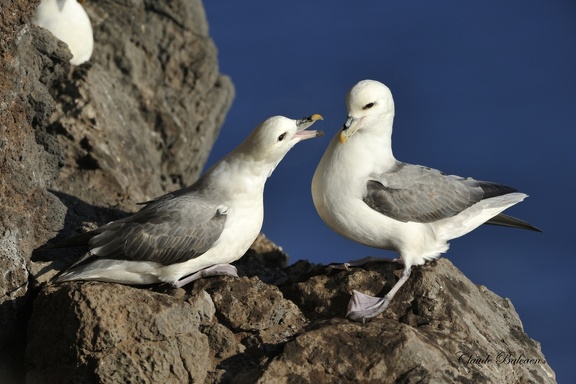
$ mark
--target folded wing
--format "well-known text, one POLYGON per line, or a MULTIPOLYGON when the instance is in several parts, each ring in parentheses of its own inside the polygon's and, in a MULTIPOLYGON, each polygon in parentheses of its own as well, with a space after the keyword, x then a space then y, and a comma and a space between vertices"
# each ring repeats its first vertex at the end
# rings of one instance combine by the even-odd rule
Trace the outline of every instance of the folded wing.
POLYGON ((515 189, 495 183, 479 181, 470 178, 466 179, 458 176, 447 175, 437 170, 421 166, 398 162, 392 170, 380 175, 374 175, 367 181, 366 190, 363 201, 373 209, 391 218, 404 222, 411 222, 428 223, 454 216, 483 199, 502 195, 516 191, 515 189))
POLYGON ((112 222, 97 229, 98 234, 89 240, 90 252, 92 256, 110 259, 120 259, 136 261, 152 261, 166 265, 183 262, 203 254, 217 241, 223 231, 227 216, 225 207, 220 206, 195 196, 191 196, 187 198, 159 200, 151 203, 135 214, 127 218, 112 222))

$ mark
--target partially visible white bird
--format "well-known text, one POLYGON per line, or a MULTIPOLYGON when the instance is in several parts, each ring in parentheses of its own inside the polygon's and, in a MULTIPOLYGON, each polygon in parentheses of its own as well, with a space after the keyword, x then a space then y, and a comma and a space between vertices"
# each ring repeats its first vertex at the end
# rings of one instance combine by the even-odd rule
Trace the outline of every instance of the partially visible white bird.
POLYGON ((437 170, 396 160, 392 153, 391 138, 394 113, 394 103, 390 90, 382 83, 371 80, 365 80, 356 84, 347 95, 348 118, 342 130, 332 139, 315 172, 312 182, 312 196, 317 212, 327 225, 341 235, 365 245, 398 252, 405 267, 401 278, 384 298, 376 298, 355 291, 349 304, 347 316, 354 320, 360 321, 377 315, 384 311, 398 290, 409 278, 412 266, 437 258, 449 248, 448 241, 466 234, 484 223, 515 227, 540 231, 524 221, 500 213, 507 208, 521 201, 528 196, 504 185, 445 174, 437 170))
POLYGON ((170 283, 176 287, 180 287, 205 274, 235 274, 234 267, 225 265, 242 257, 259 234, 263 221, 263 193, 266 180, 290 149, 300 141, 320 136, 323 132, 305 129, 323 117, 316 114, 298 121, 279 116, 271 117, 258 126, 242 143, 203 174, 193 185, 165 195, 147 203, 145 207, 131 216, 111 222, 94 230, 46 247, 50 248, 73 245, 89 244, 89 252, 69 269, 60 275, 56 281, 81 280, 95 280, 131 284, 170 283))
POLYGON ((34 16, 32 20, 34 24, 47 29, 56 37, 67 44, 73 56, 69 63, 75 65, 79 65, 89 60, 92 54, 94 41, 92 28, 90 20, 82 5, 75 0, 41 0, 40 4, 37 8, 34 16))

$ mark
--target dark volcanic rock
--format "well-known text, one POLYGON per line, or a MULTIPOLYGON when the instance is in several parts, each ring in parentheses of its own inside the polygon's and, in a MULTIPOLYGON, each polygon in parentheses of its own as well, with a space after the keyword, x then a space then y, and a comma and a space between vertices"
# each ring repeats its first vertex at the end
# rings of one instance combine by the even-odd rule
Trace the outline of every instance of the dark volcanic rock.
POLYGON ((294 298, 309 318, 317 318, 308 332, 287 343, 283 353, 267 366, 258 382, 296 382, 360 382, 445 383, 449 382, 470 383, 553 383, 555 376, 541 352, 540 345, 525 334, 518 316, 509 300, 501 298, 482 286, 475 286, 445 258, 414 269, 410 279, 399 292, 386 312, 366 324, 354 323, 338 318, 345 312, 350 290, 356 289, 372 295, 386 293, 395 282, 394 273, 401 272, 402 267, 394 263, 374 264, 366 268, 336 273, 332 276, 318 275, 305 282, 294 284, 285 291, 294 298))
POLYGON ((209 351, 208 337, 198 330, 202 322, 209 322, 213 315, 213 305, 209 296, 200 294, 194 304, 167 295, 114 284, 80 284, 61 284, 43 290, 35 300, 35 310, 44 314, 40 317, 34 316, 29 325, 29 336, 27 381, 34 383, 92 383, 144 382, 181 383, 191 379, 195 382, 202 382, 211 368, 209 360, 205 358, 209 351), (52 346, 49 354, 43 347, 47 345, 52 346))
POLYGON ((89 2, 85 5, 92 20, 96 42, 91 62, 78 67, 71 67, 68 61, 71 55, 66 45, 45 30, 30 24, 29 19, 39 1, 12 0, 2 2, 0 32, 0 238, 0 347, 14 335, 18 324, 22 325, 29 283, 50 269, 47 264, 30 262, 32 251, 50 239, 64 237, 122 216, 137 209, 135 204, 192 183, 197 177, 209 154, 234 95, 232 82, 218 71, 216 48, 210 38, 202 4, 198 1, 149 2, 142 0, 131 1, 129 5, 121 1, 89 2))
POLYGON ((64 76, 70 66, 59 54, 65 55, 66 47, 24 23, 27 14, 31 13, 37 2, 19 1, 5 1, 1 5, 0 42, 0 272, 0 346, 9 341, 17 334, 18 326, 25 323, 22 310, 26 302, 29 276, 26 262, 34 248, 53 235, 62 225, 66 208, 55 197, 46 190, 46 186, 58 176, 57 155, 44 149, 44 143, 50 141, 33 126, 47 119, 55 108, 55 104, 47 89, 64 76), (41 68, 45 68, 44 76, 40 76, 41 68))
POLYGON ((432 383, 460 382, 465 383, 555 383, 554 374, 541 352, 539 344, 526 335, 511 303, 480 286, 474 285, 445 258, 415 270, 411 278, 398 294, 394 303, 385 313, 365 324, 352 322, 344 318, 348 287, 367 286, 367 292, 380 290, 384 279, 398 269, 396 264, 386 263, 326 275, 328 269, 306 281, 286 284, 280 288, 286 293, 298 292, 300 308, 282 295, 277 287, 266 284, 256 277, 244 278, 215 277, 203 279, 186 288, 163 294, 152 290, 105 283, 68 283, 44 287, 36 300, 30 326, 27 354, 29 379, 41 377, 48 382, 72 383, 80 376, 84 382, 226 382, 249 383, 369 382, 432 383), (314 307, 324 308, 320 313, 314 307))
POLYGON ((93 204, 124 207, 134 211, 134 204, 192 183, 198 176, 208 156, 233 97, 233 88, 229 78, 219 74, 217 63, 217 52, 210 36, 201 1, 148 2, 140 0, 131 2, 129 6, 123 1, 89 2, 85 4, 94 26, 95 50, 89 63, 79 67, 53 91, 58 102, 58 112, 52 115, 49 131, 56 133, 66 158, 55 188, 93 204))
POLYGON ((306 320, 297 307, 282 296, 276 287, 263 284, 257 279, 206 278, 195 286, 192 295, 175 291, 173 296, 144 289, 104 283, 78 283, 51 285, 42 290, 34 302, 34 313, 29 325, 29 343, 27 349, 27 381, 34 383, 97 383, 140 382, 169 383, 204 382, 208 374, 220 378, 233 372, 232 360, 248 360, 244 353, 262 357, 262 344, 276 346, 301 331, 306 320), (51 346, 48 354, 46 346, 51 346))

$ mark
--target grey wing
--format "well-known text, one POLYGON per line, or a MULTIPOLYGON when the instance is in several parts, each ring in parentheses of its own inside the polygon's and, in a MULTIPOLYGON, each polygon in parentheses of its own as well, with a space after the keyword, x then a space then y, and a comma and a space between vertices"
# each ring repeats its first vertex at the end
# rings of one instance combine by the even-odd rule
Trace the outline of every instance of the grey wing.
POLYGON ((184 198, 159 200, 148 205, 134 215, 127 218, 112 222, 98 229, 99 234, 91 239, 89 243, 91 254, 98 257, 113 259, 122 259, 138 261, 152 261, 167 265, 186 261, 199 256, 207 251, 221 235, 227 218, 225 210, 221 207, 197 197, 188 196, 184 198))
POLYGON ((412 165, 398 162, 392 170, 382 175, 375 175, 367 181, 366 190, 363 201, 373 209, 387 216, 403 222, 429 223, 453 216, 485 198, 501 195, 515 191, 514 189, 496 183, 477 181, 469 178, 465 179, 459 176, 447 175, 437 170, 416 165, 412 165))

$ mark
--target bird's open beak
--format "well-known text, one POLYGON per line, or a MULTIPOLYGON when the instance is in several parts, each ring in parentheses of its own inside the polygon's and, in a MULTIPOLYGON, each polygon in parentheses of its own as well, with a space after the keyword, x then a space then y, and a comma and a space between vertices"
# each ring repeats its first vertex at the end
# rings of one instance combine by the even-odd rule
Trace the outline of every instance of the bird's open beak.
POLYGON ((346 143, 349 138, 360 128, 360 120, 362 119, 356 119, 352 116, 348 116, 347 120, 343 126, 339 139, 342 144, 346 143))
POLYGON ((316 137, 319 137, 324 135, 323 131, 317 130, 306 131, 306 129, 316 122, 318 120, 323 120, 322 116, 318 114, 313 114, 312 116, 296 121, 297 127, 297 132, 294 136, 294 138, 299 138, 300 140, 304 140, 316 137))

